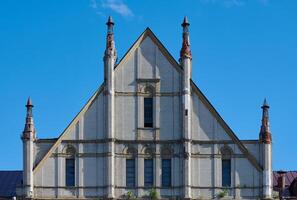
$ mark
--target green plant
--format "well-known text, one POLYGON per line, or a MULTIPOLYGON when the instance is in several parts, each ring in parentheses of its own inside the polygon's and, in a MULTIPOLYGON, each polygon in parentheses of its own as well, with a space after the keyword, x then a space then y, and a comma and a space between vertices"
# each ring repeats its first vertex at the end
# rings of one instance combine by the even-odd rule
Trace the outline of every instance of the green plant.
POLYGON ((153 188, 149 191, 149 195, 150 199, 155 200, 157 200, 159 196, 157 190, 154 188, 153 188))
POLYGON ((227 189, 223 189, 223 190, 219 192, 217 196, 219 199, 224 197, 228 194, 228 190, 227 189))
POLYGON ((272 194, 272 198, 275 199, 279 199, 279 192, 273 191, 272 194))
POLYGON ((136 199, 136 198, 133 192, 132 191, 128 191, 125 196, 126 199, 128 200, 132 200, 136 199))

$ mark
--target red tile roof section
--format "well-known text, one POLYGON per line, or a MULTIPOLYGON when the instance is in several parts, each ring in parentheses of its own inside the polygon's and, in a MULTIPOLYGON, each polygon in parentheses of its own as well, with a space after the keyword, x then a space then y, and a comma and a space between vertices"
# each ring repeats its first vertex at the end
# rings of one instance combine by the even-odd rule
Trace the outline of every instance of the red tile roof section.
MULTIPOLYGON (((295 178, 297 178, 297 171, 287 171, 285 175, 285 185, 288 186, 290 185, 295 178)), ((277 187, 277 180, 279 176, 275 170, 273 173, 273 186, 276 187, 277 187)))

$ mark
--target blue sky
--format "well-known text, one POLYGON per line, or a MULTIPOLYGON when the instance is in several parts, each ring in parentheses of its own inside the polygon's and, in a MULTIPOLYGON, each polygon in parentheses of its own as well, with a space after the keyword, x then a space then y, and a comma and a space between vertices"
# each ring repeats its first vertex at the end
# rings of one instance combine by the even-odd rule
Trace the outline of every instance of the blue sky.
POLYGON ((261 116, 260 106, 266 96, 270 105, 271 130, 273 135, 273 169, 297 170, 296 144, 297 134, 295 127, 297 120, 297 11, 297 1, 291 0, 198 0, 176 1, 167 0, 155 1, 95 0, 25 0, 2 0, 0 4, 0 95, 1 114, 0 169, 22 169, 22 146, 20 135, 24 127, 26 98, 31 95, 34 105, 34 116, 38 138, 58 137, 59 135, 102 82, 103 78, 103 64, 102 59, 104 50, 106 29, 105 24, 108 15, 112 15, 116 24, 115 29, 116 45, 120 59, 146 27, 150 27, 173 56, 177 59, 181 45, 181 23, 184 15, 188 15, 191 24, 190 28, 191 46, 193 57, 193 79, 240 139, 258 139, 261 116))

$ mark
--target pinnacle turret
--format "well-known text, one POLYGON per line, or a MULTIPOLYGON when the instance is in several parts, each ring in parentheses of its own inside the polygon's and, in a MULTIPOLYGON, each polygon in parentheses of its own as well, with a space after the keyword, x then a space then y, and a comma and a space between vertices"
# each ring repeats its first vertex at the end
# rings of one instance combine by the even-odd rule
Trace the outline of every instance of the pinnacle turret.
POLYGON ((22 139, 26 140, 31 139, 35 139, 35 130, 33 118, 33 113, 32 108, 35 106, 33 106, 31 98, 29 97, 27 101, 26 108, 27 108, 26 119, 25 125, 22 137, 22 139))
POLYGON ((114 35, 113 30, 114 24, 113 20, 111 16, 109 16, 108 21, 106 23, 107 27, 107 31, 106 44, 105 57, 108 56, 112 56, 116 57, 116 51, 115 46, 114 35))
POLYGON ((265 97, 262 107, 261 105, 262 110, 262 123, 260 133, 260 141, 263 143, 270 144, 272 140, 271 137, 269 121, 269 110, 270 106, 269 106, 267 101, 265 97))
POLYGON ((183 28, 183 38, 182 47, 180 51, 180 60, 184 58, 188 58, 192 59, 192 57, 190 47, 189 30, 190 23, 189 22, 187 17, 185 16, 182 24, 181 25, 183 28))

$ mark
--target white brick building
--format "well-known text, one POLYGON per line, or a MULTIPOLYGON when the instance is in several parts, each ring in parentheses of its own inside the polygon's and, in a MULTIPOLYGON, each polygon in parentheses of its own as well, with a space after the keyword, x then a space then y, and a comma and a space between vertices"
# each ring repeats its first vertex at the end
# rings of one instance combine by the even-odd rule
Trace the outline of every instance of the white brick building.
POLYGON ((262 107, 263 111, 262 125, 259 140, 240 140, 220 116, 215 109, 191 79, 192 67, 192 59, 189 40, 189 23, 185 17, 183 24, 183 40, 179 63, 174 59, 149 28, 144 31, 120 61, 116 62, 117 55, 115 46, 113 29, 114 23, 110 17, 107 23, 108 28, 104 58, 104 82, 101 86, 89 100, 61 135, 56 139, 36 139, 32 113, 32 101, 28 99, 26 124, 22 139, 24 156, 23 185, 17 189, 18 198, 49 199, 114 199, 124 198, 130 190, 137 198, 142 198, 148 195, 153 187, 162 199, 211 199, 221 197, 231 199, 271 199, 272 184, 271 149, 271 137, 268 121, 268 106, 266 101, 262 107))

